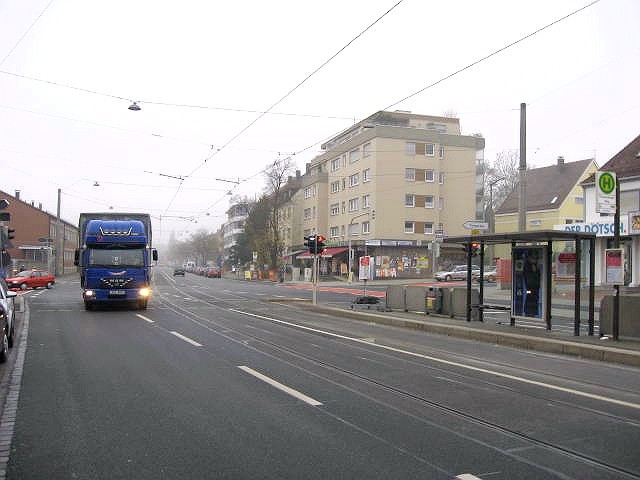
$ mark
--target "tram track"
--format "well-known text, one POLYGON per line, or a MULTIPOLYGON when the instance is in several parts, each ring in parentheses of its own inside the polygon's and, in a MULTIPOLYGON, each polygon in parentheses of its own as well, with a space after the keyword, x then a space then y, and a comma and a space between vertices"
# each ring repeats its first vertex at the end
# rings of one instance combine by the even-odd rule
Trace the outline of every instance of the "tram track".
MULTIPOLYGON (((158 297, 163 306, 210 329, 215 333, 235 342, 242 342, 244 346, 286 362, 294 368, 301 369, 317 378, 363 396, 362 389, 355 389, 344 382, 339 382, 279 356, 274 355, 256 346, 261 345, 307 364, 316 366, 367 386, 386 391, 403 398, 473 424, 499 433, 505 436, 565 457, 594 468, 598 468, 625 478, 640 479, 640 472, 619 466, 600 458, 557 443, 547 441, 468 412, 431 399, 425 396, 376 379, 345 367, 328 362, 288 346, 266 339, 256 331, 250 333, 209 318, 182 305, 177 305, 160 292, 158 297), (248 345, 246 340, 251 340, 252 344, 248 345)), ((579 409, 591 414, 599 415, 608 420, 628 423, 638 420, 608 413, 601 410, 568 403, 554 398, 519 391, 518 394, 579 409)), ((232 299, 226 298, 222 300, 204 292, 188 292, 178 289, 183 294, 225 312, 232 310, 236 313, 242 313, 232 299)), ((517 460, 547 471, 562 478, 571 478, 554 471, 550 472, 545 466, 533 463, 527 458, 494 445, 487 445, 501 453, 517 460)), ((422 422, 431 423, 426 417, 417 416, 377 398, 367 395, 368 399, 422 422)), ((411 358, 402 358, 403 361, 419 367, 433 369, 465 379, 466 376, 454 371, 431 366, 411 358)), ((358 344, 356 347, 371 354, 371 345, 358 344)), ((247 297, 238 295, 237 302, 243 302, 242 307, 246 308, 247 297)), ((397 360, 399 355, 391 355, 387 352, 375 352, 397 360)), ((503 385, 497 385, 493 382, 485 382, 493 387, 509 388, 503 385)), ((480 439, 470 438, 471 441, 482 442, 480 439)), ((255 313, 245 312, 255 318, 255 313)), ((255 300, 257 305, 263 302, 255 300)))

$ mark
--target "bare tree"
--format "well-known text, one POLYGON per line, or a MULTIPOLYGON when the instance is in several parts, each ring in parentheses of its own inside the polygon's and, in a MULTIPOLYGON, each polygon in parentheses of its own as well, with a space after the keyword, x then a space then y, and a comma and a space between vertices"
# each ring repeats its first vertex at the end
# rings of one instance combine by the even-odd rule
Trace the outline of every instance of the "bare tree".
POLYGON ((287 199, 283 193, 289 178, 295 170, 295 165, 291 157, 277 159, 272 165, 265 170, 266 186, 264 199, 267 207, 266 217, 267 223, 262 248, 265 254, 266 259, 272 268, 276 268, 283 250, 283 246, 278 227, 278 210, 287 199))
MULTIPOLYGON (((487 167, 485 174, 485 191, 488 195, 491 189, 493 193, 491 200, 492 202, 491 209, 493 210, 500 205, 517 185, 519 181, 519 157, 518 150, 508 150, 497 153, 495 162, 492 165, 487 167), (494 184, 492 188, 488 188, 491 183, 494 184)), ((486 204, 489 209, 489 199, 487 199, 486 204)))

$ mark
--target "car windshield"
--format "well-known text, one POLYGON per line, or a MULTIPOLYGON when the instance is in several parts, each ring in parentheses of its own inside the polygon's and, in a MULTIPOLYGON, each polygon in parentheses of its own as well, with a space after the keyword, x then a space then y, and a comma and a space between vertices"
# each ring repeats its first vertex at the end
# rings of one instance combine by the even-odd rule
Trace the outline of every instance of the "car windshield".
POLYGON ((17 275, 17 277, 24 278, 29 278, 32 274, 32 272, 28 271, 22 271, 24 272, 19 272, 17 275))
POLYGON ((118 267, 139 267, 144 266, 144 249, 92 249, 90 252, 88 265, 91 266, 118 267))

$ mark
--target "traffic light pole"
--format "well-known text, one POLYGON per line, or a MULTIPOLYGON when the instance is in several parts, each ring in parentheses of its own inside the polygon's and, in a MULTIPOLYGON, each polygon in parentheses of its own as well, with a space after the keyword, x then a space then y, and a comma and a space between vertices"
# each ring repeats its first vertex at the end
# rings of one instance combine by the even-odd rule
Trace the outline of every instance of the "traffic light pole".
POLYGON ((312 283, 313 284, 312 291, 312 303, 313 305, 317 305, 317 282, 318 276, 317 272, 318 264, 318 255, 314 254, 313 258, 313 262, 312 283))

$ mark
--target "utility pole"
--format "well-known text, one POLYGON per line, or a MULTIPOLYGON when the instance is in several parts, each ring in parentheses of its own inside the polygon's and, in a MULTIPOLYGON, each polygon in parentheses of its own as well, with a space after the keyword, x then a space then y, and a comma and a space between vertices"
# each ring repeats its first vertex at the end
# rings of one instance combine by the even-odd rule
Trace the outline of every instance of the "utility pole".
POLYGON ((519 156, 520 160, 519 165, 519 193, 518 226, 518 231, 522 232, 526 231, 526 210, 527 206, 526 197, 526 103, 520 103, 520 147, 519 156))

